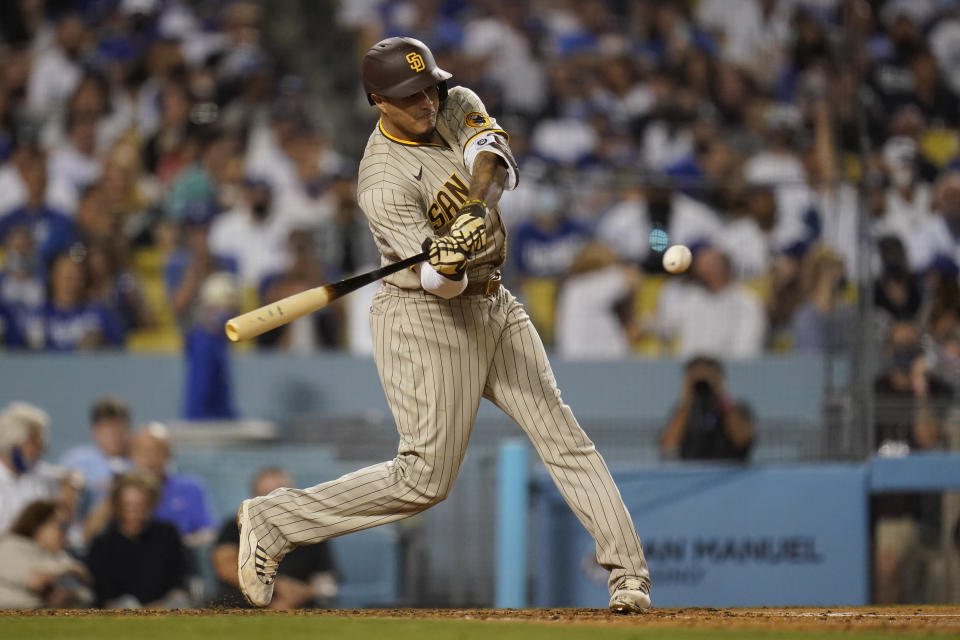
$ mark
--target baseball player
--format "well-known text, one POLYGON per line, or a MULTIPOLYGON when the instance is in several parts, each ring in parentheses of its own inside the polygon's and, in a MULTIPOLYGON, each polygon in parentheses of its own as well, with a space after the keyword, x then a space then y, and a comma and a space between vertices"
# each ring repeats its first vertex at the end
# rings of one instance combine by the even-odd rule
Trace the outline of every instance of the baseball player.
POLYGON ((305 490, 286 488, 243 502, 237 514, 242 536, 237 575, 243 595, 254 605, 265 606, 270 602, 278 563, 290 549, 404 518, 440 502, 450 493, 462 461, 481 398, 487 398, 518 423, 530 439, 563 496, 595 541, 598 562, 610 571, 611 610, 636 613, 650 607, 648 567, 629 514, 603 460, 562 400, 541 342, 522 305, 500 283, 499 270, 505 259, 506 233, 497 203, 504 189, 515 188, 519 174, 504 132, 470 89, 446 87, 451 74, 438 67, 429 48, 413 38, 388 38, 371 47, 362 61, 362 81, 370 103, 380 111, 380 119, 367 144, 359 170, 358 197, 385 265, 426 250, 430 258, 418 267, 387 276, 373 300, 370 313, 377 368, 401 438, 396 458, 305 490))

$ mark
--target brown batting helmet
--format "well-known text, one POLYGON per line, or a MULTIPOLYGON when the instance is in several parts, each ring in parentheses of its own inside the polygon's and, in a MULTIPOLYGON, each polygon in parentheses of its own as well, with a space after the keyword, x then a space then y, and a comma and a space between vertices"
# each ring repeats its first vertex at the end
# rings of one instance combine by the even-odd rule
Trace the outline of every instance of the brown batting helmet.
POLYGON ((441 100, 446 96, 446 81, 452 74, 438 67, 430 50, 422 41, 408 37, 392 37, 380 41, 368 50, 361 63, 362 82, 370 104, 373 104, 371 93, 391 97, 406 97, 434 85, 438 86, 441 100))

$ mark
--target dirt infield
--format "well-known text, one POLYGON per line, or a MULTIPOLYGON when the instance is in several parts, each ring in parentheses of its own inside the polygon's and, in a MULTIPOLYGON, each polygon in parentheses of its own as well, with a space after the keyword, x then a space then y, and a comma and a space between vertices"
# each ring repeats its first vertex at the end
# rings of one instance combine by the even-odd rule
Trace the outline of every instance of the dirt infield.
POLYGON ((531 623, 628 628, 633 626, 647 628, 748 629, 758 631, 884 631, 888 632, 954 634, 960 636, 960 607, 932 606, 899 606, 895 607, 875 607, 711 609, 704 608, 656 609, 641 615, 619 615, 600 609, 393 609, 270 611, 222 609, 108 611, 92 610, 12 611, 0 612, 0 616, 33 617, 178 617, 235 615, 246 616, 301 616, 437 620, 505 621, 531 623))

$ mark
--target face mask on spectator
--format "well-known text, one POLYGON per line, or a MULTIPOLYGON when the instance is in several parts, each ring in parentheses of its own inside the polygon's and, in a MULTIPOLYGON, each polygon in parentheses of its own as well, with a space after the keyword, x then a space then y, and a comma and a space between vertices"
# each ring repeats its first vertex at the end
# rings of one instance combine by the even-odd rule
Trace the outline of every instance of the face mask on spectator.
POLYGON ((890 171, 890 179, 892 184, 899 189, 904 189, 912 185, 914 181, 914 171, 912 167, 908 166, 895 166, 890 171))
POLYGON ((269 212, 269 208, 268 203, 264 202, 258 202, 253 204, 252 209, 253 216, 258 220, 262 220, 266 218, 269 212))
POLYGON ((17 474, 22 474, 28 472, 32 466, 20 447, 18 446, 12 448, 11 453, 11 462, 17 474))

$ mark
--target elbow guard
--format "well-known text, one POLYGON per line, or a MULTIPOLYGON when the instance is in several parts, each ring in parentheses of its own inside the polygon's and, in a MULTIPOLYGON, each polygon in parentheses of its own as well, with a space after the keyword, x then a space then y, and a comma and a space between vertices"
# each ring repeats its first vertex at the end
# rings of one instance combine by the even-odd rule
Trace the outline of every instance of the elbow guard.
POLYGON ((519 179, 519 172, 517 163, 507 142, 507 134, 501 130, 488 130, 477 134, 466 143, 463 154, 465 167, 472 173, 475 160, 479 153, 486 151, 500 156, 504 161, 508 170, 507 183, 503 186, 507 190, 512 190, 517 186, 519 179))

